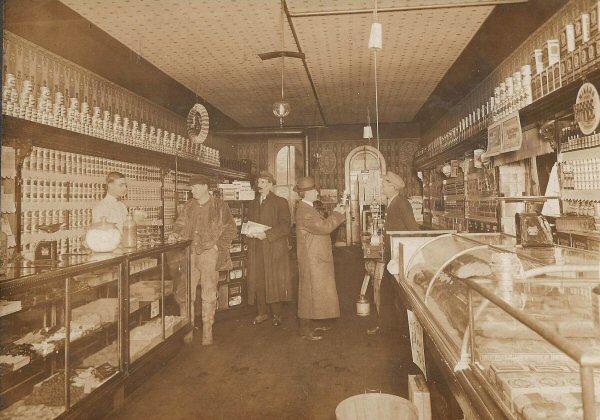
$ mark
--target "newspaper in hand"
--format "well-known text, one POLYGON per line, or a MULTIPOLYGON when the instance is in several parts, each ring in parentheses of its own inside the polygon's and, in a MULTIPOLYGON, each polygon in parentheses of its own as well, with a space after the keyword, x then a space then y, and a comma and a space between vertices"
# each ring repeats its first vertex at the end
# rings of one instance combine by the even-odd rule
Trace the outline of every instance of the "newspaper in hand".
POLYGON ((272 227, 255 222, 249 221, 242 224, 241 233, 241 234, 246 235, 252 235, 263 232, 270 229, 272 227))

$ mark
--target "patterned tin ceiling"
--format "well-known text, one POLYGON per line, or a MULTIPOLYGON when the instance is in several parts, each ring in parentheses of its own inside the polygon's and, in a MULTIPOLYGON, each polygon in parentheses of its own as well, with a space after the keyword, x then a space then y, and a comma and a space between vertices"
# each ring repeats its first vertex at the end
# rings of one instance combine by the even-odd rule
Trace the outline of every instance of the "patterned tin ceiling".
MULTIPOLYGON (((272 104, 281 96, 281 58, 262 61, 257 54, 281 49, 280 0, 60 0, 65 4, 130 48, 245 127, 263 127, 278 126, 279 122, 272 112, 272 104)), ((291 21, 322 107, 325 122, 321 117, 308 74, 301 59, 285 59, 285 96, 293 109, 285 121, 286 126, 328 125, 366 123, 368 106, 373 122, 375 113, 374 51, 367 48, 373 15, 369 13, 351 13, 303 16, 296 15, 320 12, 372 9, 374 2, 367 0, 287 0, 291 21)), ((430 8, 441 1, 429 0, 379 0, 378 9, 425 6, 430 9, 381 12, 377 16, 383 27, 383 49, 377 52, 379 120, 383 122, 410 122, 450 67, 491 12, 494 6, 475 6, 480 0, 444 0, 444 4, 468 5, 454 8, 430 8)), ((284 20, 285 50, 298 51, 289 22, 284 20)))

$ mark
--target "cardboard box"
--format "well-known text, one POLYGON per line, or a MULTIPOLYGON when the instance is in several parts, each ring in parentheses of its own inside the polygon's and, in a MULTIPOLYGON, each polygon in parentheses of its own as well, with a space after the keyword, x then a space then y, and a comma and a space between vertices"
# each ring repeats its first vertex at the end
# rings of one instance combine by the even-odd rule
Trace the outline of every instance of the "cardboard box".
POLYGON ((599 33, 599 26, 598 24, 600 20, 599 18, 600 14, 600 1, 595 1, 595 5, 591 8, 590 13, 590 31, 591 35, 594 35, 599 33))
POLYGON ((242 190, 238 192, 237 197, 238 200, 248 201, 249 200, 254 200, 255 196, 255 191, 251 190, 242 190))
POLYGON ((409 400, 416 406, 419 420, 431 420, 431 410, 430 393, 423 375, 408 375, 408 388, 409 400))

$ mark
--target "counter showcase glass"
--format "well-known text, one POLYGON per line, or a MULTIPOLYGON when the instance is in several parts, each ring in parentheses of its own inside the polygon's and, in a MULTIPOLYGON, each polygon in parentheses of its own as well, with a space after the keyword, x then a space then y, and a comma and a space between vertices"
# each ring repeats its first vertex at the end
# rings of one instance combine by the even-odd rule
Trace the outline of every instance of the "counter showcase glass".
POLYGON ((126 378, 130 366, 143 356, 151 357, 151 350, 178 332, 189 328, 189 241, 137 249, 133 252, 80 255, 61 255, 55 264, 39 264, 23 261, 7 266, 7 275, 0 278, 0 328, 2 332, 0 341, 0 418, 52 419, 82 404, 96 390, 126 378), (174 298, 174 292, 178 288, 183 299, 181 310, 174 298))
POLYGON ((537 248, 520 248, 513 237, 503 234, 445 234, 435 237, 422 238, 416 247, 412 236, 412 251, 408 253, 403 249, 401 233, 392 235, 392 245, 403 262, 397 270, 399 283, 417 317, 439 346, 447 350, 447 363, 457 371, 470 370, 507 418, 532 419, 544 418, 595 419, 600 412, 600 254, 576 249, 557 246, 537 248))

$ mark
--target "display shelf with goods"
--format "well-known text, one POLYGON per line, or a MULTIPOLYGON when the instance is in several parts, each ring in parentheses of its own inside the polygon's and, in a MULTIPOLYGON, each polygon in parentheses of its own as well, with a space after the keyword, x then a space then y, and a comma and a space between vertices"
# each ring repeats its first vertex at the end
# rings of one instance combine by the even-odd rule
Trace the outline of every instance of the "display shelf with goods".
POLYGON ((436 237, 406 238, 399 232, 391 237, 393 258, 399 262, 395 270, 400 292, 439 354, 440 362, 455 380, 457 399, 465 411, 476 411, 483 418, 519 418, 530 419, 553 415, 557 418, 573 418, 594 419, 600 409, 600 339, 599 296, 598 291, 600 254, 566 247, 522 248, 517 246, 515 238, 504 234, 443 234, 436 237))
MULTIPOLYGON (((159 306, 159 314, 152 321, 145 315, 139 315, 139 302, 129 292, 129 282, 153 282, 157 270, 149 266, 151 261, 165 263, 158 270, 160 281, 181 284, 184 308, 189 308, 189 242, 181 242, 121 253, 101 253, 86 255, 61 255, 56 265, 36 265, 24 260, 10 262, 5 276, 0 277, 0 296, 2 300, 0 358, 0 376, 1 418, 55 418, 60 415, 72 418, 91 415, 90 407, 127 383, 130 374, 136 367, 137 353, 129 354, 128 349, 135 349, 138 342, 144 343, 146 335, 128 328, 132 323, 165 325, 159 341, 155 345, 165 341, 179 329, 189 329, 189 310, 181 316, 178 307, 159 306)), ((165 287, 161 287, 159 299, 164 302, 165 287)), ((154 357, 147 347, 148 357, 154 357)))
POLYGON ((237 230, 237 236, 232 242, 230 249, 230 253, 233 266, 231 270, 220 273, 220 277, 218 295, 218 310, 221 312, 229 309, 246 307, 247 301, 247 283, 246 272, 247 256, 246 258, 247 247, 244 237, 241 233, 242 224, 247 220, 247 205, 246 201, 226 200, 236 224, 237 230))
POLYGON ((557 231, 564 234, 561 238, 562 242, 571 246, 584 249, 597 249, 600 241, 600 154, 599 137, 596 133, 584 137, 576 124, 572 124, 561 131, 560 142, 560 151, 558 155, 558 174, 560 187, 561 209, 561 217, 557 218, 556 223, 557 231))
POLYGON ((58 253, 78 253, 86 250, 81 237, 92 222, 92 209, 98 204, 105 194, 105 177, 110 172, 116 171, 124 174, 127 180, 128 190, 124 202, 130 211, 137 217, 139 233, 138 238, 141 244, 150 244, 162 241, 162 230, 161 169, 157 167, 74 153, 58 151, 34 146, 22 162, 20 181, 20 190, 21 222, 20 239, 23 255, 31 259, 36 243, 45 240, 56 240, 58 253))
POLYGON ((579 88, 585 80, 595 84, 600 78, 600 34, 598 30, 598 6, 593 2, 571 2, 543 25, 524 42, 482 82, 448 111, 447 115, 438 121, 424 136, 424 146, 417 152, 416 160, 429 159, 441 154, 449 148, 456 147, 469 138, 469 133, 480 130, 486 131, 487 127, 518 111, 522 127, 527 128, 541 121, 551 120, 564 113, 563 104, 574 103, 579 88), (572 35, 580 28, 580 35, 572 35))

